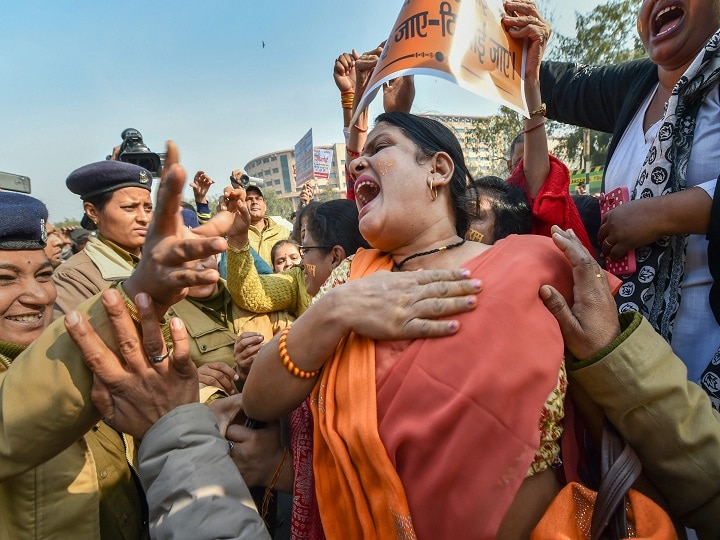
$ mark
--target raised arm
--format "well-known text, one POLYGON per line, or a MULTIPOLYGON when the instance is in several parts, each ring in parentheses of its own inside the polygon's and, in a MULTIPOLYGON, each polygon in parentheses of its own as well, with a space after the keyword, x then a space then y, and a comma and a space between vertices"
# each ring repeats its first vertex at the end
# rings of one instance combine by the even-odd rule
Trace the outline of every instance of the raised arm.
POLYGON ((525 38, 529 40, 525 73, 525 94, 530 116, 523 121, 524 145, 524 154, 523 167, 529 196, 533 200, 539 192, 550 171, 550 167, 545 121, 546 110, 543 104, 540 89, 540 64, 552 31, 549 24, 541 17, 535 4, 511 1, 505 4, 506 12, 513 14, 504 16, 503 23, 513 38, 525 38))
POLYGON ((234 219, 228 234, 227 267, 227 285, 234 302, 242 308, 258 313, 267 313, 280 310, 289 310, 298 315, 306 308, 309 302, 305 288, 302 270, 296 267, 280 274, 259 274, 249 251, 248 235, 249 215, 244 204, 244 190, 226 188, 225 197, 229 211, 233 214, 234 219))
MULTIPOLYGON (((90 400, 92 375, 83 362, 80 351, 64 329, 64 318, 55 322, 13 362, 11 369, 0 373, 0 481, 28 470, 53 457, 83 436, 102 417, 90 400)), ((216 274, 194 271, 194 265, 183 269, 183 262, 205 257, 225 249, 226 244, 222 237, 229 224, 230 215, 217 217, 203 229, 186 230, 179 219, 178 211, 185 173, 177 164, 177 152, 170 142, 166 167, 158 194, 158 207, 147 235, 146 246, 152 247, 152 256, 144 257, 132 277, 125 282, 127 294, 144 290, 160 303, 167 304, 183 296, 186 287, 218 278, 216 274), (206 237, 194 233, 201 230, 207 233, 214 231, 219 235, 206 237)), ((97 296, 78 307, 111 351, 119 352, 107 316, 97 296)))

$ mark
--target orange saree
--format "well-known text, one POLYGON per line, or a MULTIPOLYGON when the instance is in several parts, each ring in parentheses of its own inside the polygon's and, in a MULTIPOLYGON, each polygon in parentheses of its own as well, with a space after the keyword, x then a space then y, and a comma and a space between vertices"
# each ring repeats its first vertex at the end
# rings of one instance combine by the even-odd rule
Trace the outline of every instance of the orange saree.
MULTIPOLYGON (((529 467, 539 443, 540 410, 556 384, 563 354, 563 342, 556 322, 537 295, 541 284, 552 284, 567 297, 571 297, 572 277, 569 264, 548 238, 533 236, 511 236, 463 265, 484 282, 477 309, 457 317, 462 327, 453 337, 379 343, 351 333, 339 346, 334 359, 327 364, 311 396, 314 425, 314 466, 318 506, 327 538, 493 538, 529 467)), ((352 261, 351 280, 392 266, 391 258, 372 249, 359 252, 352 261)))

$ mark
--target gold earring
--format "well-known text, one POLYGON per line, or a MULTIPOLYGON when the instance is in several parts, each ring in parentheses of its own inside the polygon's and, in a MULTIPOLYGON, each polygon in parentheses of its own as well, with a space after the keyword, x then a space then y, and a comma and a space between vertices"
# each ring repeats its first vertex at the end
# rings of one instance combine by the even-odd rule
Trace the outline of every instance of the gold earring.
POLYGON ((437 188, 433 186, 434 182, 434 176, 431 176, 430 179, 429 185, 431 196, 431 200, 434 201, 437 199, 438 195, 437 188))
POLYGON ((477 242, 481 243, 484 237, 483 233, 480 232, 474 229, 469 229, 467 233, 466 237, 468 240, 477 242))

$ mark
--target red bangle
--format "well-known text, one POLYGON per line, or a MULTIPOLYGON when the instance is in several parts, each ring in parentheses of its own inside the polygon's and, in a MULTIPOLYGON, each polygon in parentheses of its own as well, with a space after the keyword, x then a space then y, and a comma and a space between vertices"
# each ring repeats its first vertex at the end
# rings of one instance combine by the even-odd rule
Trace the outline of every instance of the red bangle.
POLYGON ((356 158, 360 157, 360 153, 352 150, 348 147, 346 145, 346 153, 355 159, 356 158))
POLYGON ((532 127, 523 129, 523 133, 526 134, 535 130, 540 127, 544 125, 544 118, 541 122, 532 127))
POLYGON ((280 338, 278 348, 281 360, 283 364, 290 373, 295 376, 302 379, 309 379, 316 376, 320 370, 308 371, 303 370, 296 365, 292 361, 288 352, 286 342, 290 327, 286 327, 283 331, 280 338))

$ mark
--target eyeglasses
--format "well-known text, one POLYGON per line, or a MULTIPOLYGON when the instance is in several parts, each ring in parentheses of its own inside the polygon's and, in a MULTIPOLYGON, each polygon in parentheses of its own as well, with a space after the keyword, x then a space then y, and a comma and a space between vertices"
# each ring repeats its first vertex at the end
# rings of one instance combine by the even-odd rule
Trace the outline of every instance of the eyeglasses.
POLYGON ((305 257, 307 250, 314 249, 330 250, 333 246, 314 245, 316 246, 299 246, 299 250, 302 257, 305 257))

